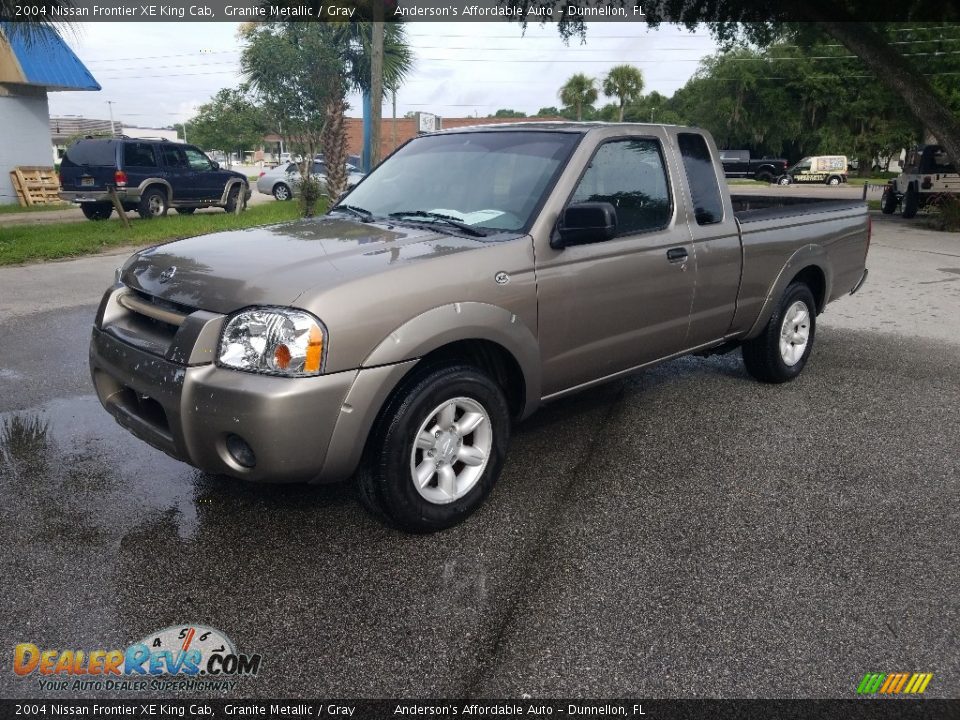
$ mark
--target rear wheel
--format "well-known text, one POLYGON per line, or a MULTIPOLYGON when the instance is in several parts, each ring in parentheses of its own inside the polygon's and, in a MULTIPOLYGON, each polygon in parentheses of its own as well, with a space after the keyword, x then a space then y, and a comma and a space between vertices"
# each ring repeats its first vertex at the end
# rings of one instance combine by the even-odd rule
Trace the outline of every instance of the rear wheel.
POLYGON ((832 176, 828 179, 827 184, 831 186, 837 186, 841 184, 841 179, 836 176, 832 176))
POLYGON ((381 519, 404 530, 421 533, 437 531, 455 525, 470 516, 488 495, 500 474, 509 439, 510 414, 502 389, 485 374, 468 365, 453 365, 425 371, 404 384, 384 407, 372 434, 357 479, 360 497, 365 506, 381 519))
POLYGON ((902 206, 902 217, 906 219, 913 218, 917 213, 919 209, 919 193, 915 184, 908 185, 908 187, 903 199, 902 206))
POLYGON ((284 183, 279 183, 273 187, 273 194, 276 200, 285 201, 292 199, 292 193, 289 187, 284 183))
POLYGON ((166 194, 164 190, 158 187, 153 187, 146 190, 141 197, 137 210, 142 219, 150 219, 166 215, 168 208, 168 203, 166 194))
POLYGON ((114 209, 112 203, 81 203, 81 209, 84 215, 87 219, 96 221, 109 219, 114 209))
POLYGON ((812 293, 806 283, 794 282, 789 285, 762 333, 756 338, 743 343, 742 352, 746 368, 750 375, 763 382, 780 383, 790 381, 800 374, 808 360, 814 343, 816 324, 816 304, 812 293))
POLYGON ((897 198, 896 193, 892 188, 888 187, 885 191, 881 199, 881 212, 888 215, 893 214, 897 205, 897 198))

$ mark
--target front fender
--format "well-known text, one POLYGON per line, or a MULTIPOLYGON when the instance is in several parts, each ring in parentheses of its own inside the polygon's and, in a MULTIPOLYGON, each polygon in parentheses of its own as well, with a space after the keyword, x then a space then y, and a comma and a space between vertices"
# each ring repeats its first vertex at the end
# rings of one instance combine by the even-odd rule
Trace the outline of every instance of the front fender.
POLYGON ((451 343, 466 340, 485 340, 499 344, 512 355, 523 373, 526 392, 524 416, 528 414, 539 404, 541 389, 540 354, 536 336, 516 314, 498 306, 477 302, 463 302, 439 306, 411 319, 390 333, 367 357, 362 364, 363 368, 394 364, 418 358, 451 343))
POLYGON ((821 308, 831 296, 832 278, 829 259, 825 247, 811 243, 796 250, 783 266, 770 286, 759 314, 749 331, 745 334, 744 339, 751 339, 757 337, 763 331, 790 282, 803 270, 810 266, 817 267, 824 275, 824 291, 823 298, 817 298, 818 302, 822 302, 821 308))

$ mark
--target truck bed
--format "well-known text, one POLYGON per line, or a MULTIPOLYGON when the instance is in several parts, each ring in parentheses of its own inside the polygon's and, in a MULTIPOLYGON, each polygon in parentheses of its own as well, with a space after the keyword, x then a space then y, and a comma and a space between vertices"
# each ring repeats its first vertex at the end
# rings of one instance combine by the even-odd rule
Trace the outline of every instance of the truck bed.
POLYGON ((742 224, 767 220, 777 220, 804 216, 813 222, 816 214, 845 210, 861 210, 865 205, 864 201, 859 199, 847 199, 841 200, 804 197, 793 197, 750 195, 731 195, 735 217, 742 224))

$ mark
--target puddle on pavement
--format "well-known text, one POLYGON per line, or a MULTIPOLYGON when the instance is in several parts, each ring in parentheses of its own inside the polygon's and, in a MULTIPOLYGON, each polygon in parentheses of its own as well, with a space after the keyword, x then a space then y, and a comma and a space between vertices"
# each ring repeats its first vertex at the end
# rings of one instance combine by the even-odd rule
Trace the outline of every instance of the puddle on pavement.
POLYGON ((0 413, 0 484, 6 508, 18 514, 18 526, 29 531, 20 541, 64 541, 85 545, 117 539, 148 516, 163 512, 176 519, 177 532, 183 540, 193 536, 197 527, 197 482, 206 476, 127 435, 102 408, 94 395, 56 400, 28 410, 0 413))

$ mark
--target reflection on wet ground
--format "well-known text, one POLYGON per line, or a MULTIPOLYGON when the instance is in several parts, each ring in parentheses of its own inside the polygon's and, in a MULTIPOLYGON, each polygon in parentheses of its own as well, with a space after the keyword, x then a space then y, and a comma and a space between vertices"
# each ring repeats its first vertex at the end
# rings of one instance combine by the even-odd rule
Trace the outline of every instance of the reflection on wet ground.
MULTIPOLYGON (((0 562, 4 601, 0 633, 8 646, 25 641, 52 648, 122 648, 153 630, 192 621, 221 629, 244 651, 264 654, 263 672, 239 686, 232 696, 680 695, 782 695, 785 676, 800 695, 843 695, 856 668, 910 664, 946 678, 932 693, 956 694, 957 658, 960 510, 960 363, 954 346, 822 328, 814 361, 799 381, 776 388, 746 379, 737 353, 708 360, 685 359, 546 408, 518 429, 502 480, 480 513, 464 525, 434 536, 408 536, 384 528, 361 511, 350 486, 255 486, 200 473, 132 438, 86 393, 0 415, 0 562), (912 564, 908 574, 890 570, 892 556, 912 564)), ((0 673, 0 696, 40 694, 34 681, 0 673)))

